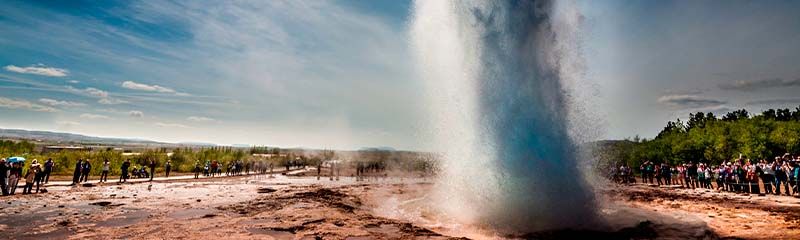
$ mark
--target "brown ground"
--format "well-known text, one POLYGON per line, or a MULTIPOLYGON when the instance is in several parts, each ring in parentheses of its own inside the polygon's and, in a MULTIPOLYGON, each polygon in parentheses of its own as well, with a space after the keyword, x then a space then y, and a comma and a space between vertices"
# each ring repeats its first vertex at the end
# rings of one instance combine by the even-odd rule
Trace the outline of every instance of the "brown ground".
POLYGON ((675 217, 681 220, 692 220, 705 222, 712 231, 720 237, 731 237, 751 239, 800 239, 800 199, 786 196, 763 196, 744 194, 738 194, 706 189, 692 189, 670 188, 641 185, 631 185, 613 189, 603 190, 610 199, 619 204, 643 210, 657 215, 661 214, 675 217))
MULTIPOLYGON (((0 238, 19 239, 65 238, 80 239, 118 239, 123 238, 146 239, 450 239, 458 237, 480 238, 502 238, 488 231, 440 220, 428 199, 432 184, 423 179, 387 179, 356 182, 351 178, 344 178, 340 181, 318 180, 313 177, 288 177, 247 176, 243 177, 174 181, 119 185, 115 183, 88 187, 49 187, 50 193, 0 198, 0 238)), ((532 233, 518 238, 563 239, 713 239, 730 237, 769 239, 798 239, 800 232, 796 227, 800 221, 800 200, 789 197, 772 197, 746 196, 702 190, 669 189, 635 185, 600 190, 600 199, 605 199, 598 212, 606 224, 591 230, 566 230, 532 233)))

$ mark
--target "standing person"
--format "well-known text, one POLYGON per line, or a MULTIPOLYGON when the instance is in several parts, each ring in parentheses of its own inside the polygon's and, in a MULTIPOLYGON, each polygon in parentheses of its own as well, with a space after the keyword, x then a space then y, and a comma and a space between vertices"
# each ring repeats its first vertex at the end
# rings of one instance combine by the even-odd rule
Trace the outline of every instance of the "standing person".
POLYGON ((659 167, 655 167, 654 165, 654 172, 651 174, 655 177, 657 185, 660 186, 662 185, 662 179, 661 168, 659 167))
POLYGON ((748 159, 747 164, 747 180, 749 187, 749 192, 752 194, 760 194, 760 188, 758 182, 758 175, 760 171, 760 169, 758 169, 756 164, 752 164, 748 159))
POLYGON ((23 194, 31 194, 33 185, 34 184, 35 176, 37 173, 38 169, 32 164, 32 165, 27 171, 25 176, 26 184, 23 190, 23 194))
POLYGON ((763 172, 761 176, 764 186, 766 195, 767 194, 773 194, 773 184, 775 175, 774 164, 773 162, 767 162, 764 160, 762 160, 762 164, 761 168, 763 172))
POLYGON ((36 187, 36 193, 39 193, 40 189, 41 183, 44 179, 44 176, 41 163, 39 164, 37 159, 34 159, 32 162, 31 168, 36 168, 36 169, 34 177, 34 183, 36 187))
POLYGON ((156 162, 156 161, 151 159, 149 166, 150 168, 150 177, 149 181, 152 181, 155 174, 156 162))
POLYGON ((129 159, 126 159, 123 163, 120 168, 121 169, 121 173, 119 182, 126 182, 128 177, 128 170, 131 164, 129 159))
POLYGON ((49 159, 45 162, 44 167, 43 173, 44 175, 44 180, 45 184, 49 182, 49 177, 51 173, 54 166, 54 162, 53 162, 52 158, 47 158, 49 159))
POLYGON ((166 164, 165 165, 165 175, 168 179, 171 169, 171 160, 167 160, 166 164))
POLYGON ((199 175, 201 170, 200 164, 198 160, 196 160, 194 170, 195 175, 194 177, 195 179, 199 179, 199 175))
POLYGON ((705 168, 703 164, 701 163, 700 162, 697 166, 697 178, 698 188, 703 188, 705 187, 704 183, 705 181, 704 168, 705 168))
POLYGON ((666 163, 662 163, 660 167, 661 169, 660 171, 662 175, 662 179, 664 179, 664 184, 667 185, 672 185, 671 182, 671 172, 669 167, 666 163))
POLYGON ((798 196, 800 188, 800 166, 797 161, 792 161, 791 165, 792 167, 791 172, 792 170, 793 182, 792 181, 793 188, 793 194, 794 196, 798 196))
POLYGON ((19 163, 13 163, 11 167, 10 173, 9 176, 9 194, 11 195, 15 194, 15 190, 16 190, 18 186, 19 180, 22 176, 22 165, 19 163))
POLYGON ((76 163, 74 172, 73 177, 73 184, 75 184, 79 183, 81 175, 82 169, 82 161, 83 160, 79 159, 78 160, 76 163))
POLYGON ((693 162, 689 162, 687 165, 687 169, 688 183, 691 189, 694 189, 698 187, 697 178, 698 180, 698 167, 693 162))
POLYGON ((775 195, 781 195, 781 183, 783 183, 784 189, 788 196, 790 194, 787 182, 788 178, 787 172, 785 171, 783 166, 784 164, 783 160, 779 157, 776 157, 776 162, 774 167, 775 169, 775 195))
POLYGON ((110 164, 108 159, 105 159, 103 163, 101 176, 100 178, 100 182, 107 182, 108 173, 110 172, 110 164))
POLYGON ((0 159, 0 188, 2 191, 2 195, 7 197, 8 193, 8 186, 7 181, 6 183, 8 176, 9 168, 7 165, 6 160, 7 159, 4 158, 0 159))
POLYGON ((214 159, 211 163, 211 177, 213 177, 217 174, 217 170, 219 165, 217 161, 215 160, 214 159))
POLYGON ((88 180, 91 169, 91 165, 89 161, 87 160, 85 161, 84 162, 83 167, 81 173, 81 180, 83 180, 79 182, 87 182, 88 180))

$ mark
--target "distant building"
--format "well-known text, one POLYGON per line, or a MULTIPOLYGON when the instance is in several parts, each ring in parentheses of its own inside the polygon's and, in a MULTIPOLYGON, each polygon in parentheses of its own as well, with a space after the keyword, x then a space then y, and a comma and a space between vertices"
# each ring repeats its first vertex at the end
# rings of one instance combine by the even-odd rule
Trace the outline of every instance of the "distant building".
POLYGON ((90 151, 93 149, 81 146, 46 146, 42 149, 42 153, 62 152, 63 151, 90 151))

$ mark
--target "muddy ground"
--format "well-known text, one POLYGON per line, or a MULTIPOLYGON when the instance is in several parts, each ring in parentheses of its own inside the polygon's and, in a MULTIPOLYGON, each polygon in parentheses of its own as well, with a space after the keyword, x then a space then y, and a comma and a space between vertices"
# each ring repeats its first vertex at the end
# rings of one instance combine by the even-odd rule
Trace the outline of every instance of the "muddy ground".
POLYGON ((72 187, 50 187, 47 194, 6 196, 0 203, 0 230, 2 238, 15 239, 323 239, 455 239, 462 238, 485 239, 511 238, 546 239, 716 239, 720 238, 793 239, 800 237, 800 200, 791 197, 747 196, 709 191, 659 188, 641 185, 602 189, 599 198, 602 203, 598 208, 603 224, 589 229, 548 231, 516 236, 497 235, 490 230, 453 223, 441 218, 431 205, 429 196, 432 186, 429 180, 388 178, 383 180, 355 181, 351 178, 344 178, 340 181, 320 180, 312 177, 260 176, 252 176, 130 184, 108 184, 72 187))

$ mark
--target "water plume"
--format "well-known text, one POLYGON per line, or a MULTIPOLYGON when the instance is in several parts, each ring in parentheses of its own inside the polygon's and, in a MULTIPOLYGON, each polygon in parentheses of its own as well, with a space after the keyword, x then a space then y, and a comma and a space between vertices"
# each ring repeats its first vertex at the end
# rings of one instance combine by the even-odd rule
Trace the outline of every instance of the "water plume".
POLYGON ((462 223, 487 227, 503 234, 522 234, 537 231, 578 226, 593 218, 593 195, 578 168, 578 150, 574 138, 582 133, 573 130, 570 116, 574 116, 569 95, 570 70, 581 66, 570 53, 577 44, 573 19, 561 15, 571 12, 557 2, 543 1, 415 1, 410 33, 419 70, 428 85, 433 129, 437 140, 435 148, 441 152, 443 160, 436 188, 437 203, 446 215, 462 223))

